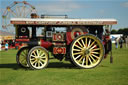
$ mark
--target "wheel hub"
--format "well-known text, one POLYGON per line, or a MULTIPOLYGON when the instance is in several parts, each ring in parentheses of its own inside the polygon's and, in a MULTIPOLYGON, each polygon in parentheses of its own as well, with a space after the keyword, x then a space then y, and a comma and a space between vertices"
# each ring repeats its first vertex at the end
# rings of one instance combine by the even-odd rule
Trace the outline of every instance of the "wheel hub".
POLYGON ((91 52, 87 49, 86 49, 84 54, 87 55, 91 52))
POLYGON ((83 49, 82 52, 83 56, 89 55, 90 54, 90 50, 88 49, 83 49))
POLYGON ((40 61, 40 57, 36 57, 38 58, 35 58, 36 61, 40 61))

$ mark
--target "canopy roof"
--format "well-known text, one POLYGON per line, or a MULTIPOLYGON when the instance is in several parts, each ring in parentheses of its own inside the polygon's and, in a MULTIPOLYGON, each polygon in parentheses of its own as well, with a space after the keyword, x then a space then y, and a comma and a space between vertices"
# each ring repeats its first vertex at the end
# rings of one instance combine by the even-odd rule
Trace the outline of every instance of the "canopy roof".
POLYGON ((0 40, 10 40, 15 39, 15 35, 11 33, 0 30, 0 40))
POLYGON ((117 24, 117 20, 115 19, 66 19, 68 18, 64 19, 47 19, 43 18, 45 19, 39 18, 33 18, 35 19, 29 18, 12 18, 11 20, 11 24, 14 24, 19 25, 17 24, 24 25, 110 25, 117 24))

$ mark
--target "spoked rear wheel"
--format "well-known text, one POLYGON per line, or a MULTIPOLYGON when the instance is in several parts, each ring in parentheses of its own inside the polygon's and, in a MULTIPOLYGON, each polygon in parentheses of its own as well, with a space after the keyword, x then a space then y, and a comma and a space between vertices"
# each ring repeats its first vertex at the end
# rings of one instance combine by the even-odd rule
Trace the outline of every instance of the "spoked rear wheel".
POLYGON ((31 69, 41 69, 45 68, 48 64, 49 57, 48 53, 46 49, 40 46, 36 46, 32 48, 29 52, 27 59, 28 65, 29 65, 31 69))
POLYGON ((100 40, 100 39, 95 36, 90 34, 85 34, 87 35, 82 35, 76 38, 72 43, 70 51, 72 51, 69 53, 71 53, 70 55, 72 60, 74 64, 80 68, 91 68, 95 67, 102 61, 104 54, 104 48, 101 41, 100 40))
POLYGON ((24 67, 29 67, 27 63, 26 59, 28 55, 29 47, 25 47, 21 48, 18 52, 16 56, 16 61, 19 66, 24 67))

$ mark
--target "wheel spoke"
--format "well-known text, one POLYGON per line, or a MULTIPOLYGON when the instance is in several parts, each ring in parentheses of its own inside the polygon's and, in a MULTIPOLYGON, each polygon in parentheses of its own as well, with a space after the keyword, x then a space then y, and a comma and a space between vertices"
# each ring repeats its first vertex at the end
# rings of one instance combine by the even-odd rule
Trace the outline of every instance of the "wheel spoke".
POLYGON ((82 51, 78 49, 77 49, 73 49, 73 51, 82 51))
POLYGON ((89 49, 91 50, 97 46, 95 44, 94 46, 89 49))
POLYGON ((34 56, 37 56, 35 52, 37 51, 33 51, 32 53, 34 53, 34 56))
POLYGON ((45 54, 43 52, 40 56, 40 57, 44 57, 45 54))
POLYGON ((28 50, 26 50, 26 56, 28 56, 28 50))
POLYGON ((20 59, 26 59, 26 57, 22 56, 20 56, 20 59))
POLYGON ((96 51, 101 49, 99 48, 95 48, 95 49, 90 50, 92 51, 96 51))
POLYGON ((83 39, 81 39, 83 46, 84 47, 85 47, 85 43, 84 43, 83 39))
MULTIPOLYGON (((34 66, 37 66, 38 62, 36 61, 34 66)), ((34 63, 33 62, 33 64, 34 64, 34 63)))
POLYGON ((96 42, 94 40, 88 48, 90 48, 92 46, 94 46, 92 45, 96 42))
POLYGON ((99 52, 90 52, 93 54, 99 54, 99 52))
POLYGON ((21 56, 26 57, 24 54, 20 54, 21 56))
POLYGON ((45 56, 39 56, 43 59, 47 57, 45 56))
POLYGON ((40 61, 38 61, 38 68, 40 65, 40 61))
POLYGON ((78 41, 78 44, 82 47, 83 47, 81 43, 78 41))
POLYGON ((80 54, 81 56, 81 52, 76 52, 78 53, 74 53, 73 55, 77 55, 80 54))
POLYGON ((85 62, 85 58, 84 56, 82 63, 83 66, 85 62))
POLYGON ((26 55, 25 49, 24 51, 23 49, 23 53, 26 55))
POLYGON ((38 56, 41 56, 42 51, 40 50, 38 54, 38 56))
POLYGON ((36 56, 31 54, 30 56, 36 58, 38 57, 36 56))
POLYGON ((86 65, 88 65, 88 60, 89 56, 87 54, 86 59, 86 65))
POLYGON ((78 61, 79 64, 80 62, 83 58, 83 55, 78 61))
POLYGON ((19 60, 22 62, 20 63, 26 62, 26 60, 24 59, 19 60))
POLYGON ((33 61, 31 61, 32 63, 33 64, 37 62, 37 60, 33 61))
POLYGON ((87 42, 87 38, 85 38, 85 44, 86 48, 88 43, 87 42))
POLYGON ((83 49, 77 45, 73 45, 80 49, 83 49))
POLYGON ((87 48, 90 46, 91 40, 90 38, 87 48))
POLYGON ((45 60, 41 59, 39 60, 45 63, 47 61, 45 60))
POLYGON ((39 50, 38 49, 36 50, 37 56, 39 56, 39 50))
POLYGON ((91 64, 92 65, 93 64, 89 56, 89 61, 91 64))
POLYGON ((47 57, 47 55, 45 55, 40 58, 42 59, 46 59, 47 57))
POLYGON ((30 60, 33 61, 31 60, 35 60, 35 58, 31 58, 30 60))
POLYGON ((89 55, 91 59, 95 62, 97 61, 92 57, 94 56, 89 55))
POLYGON ((98 59, 99 59, 99 57, 93 54, 90 54, 93 56, 98 59))
POLYGON ((78 55, 75 59, 75 60, 79 58, 81 55, 78 55))
POLYGON ((42 67, 43 63, 40 61, 39 61, 42 67))

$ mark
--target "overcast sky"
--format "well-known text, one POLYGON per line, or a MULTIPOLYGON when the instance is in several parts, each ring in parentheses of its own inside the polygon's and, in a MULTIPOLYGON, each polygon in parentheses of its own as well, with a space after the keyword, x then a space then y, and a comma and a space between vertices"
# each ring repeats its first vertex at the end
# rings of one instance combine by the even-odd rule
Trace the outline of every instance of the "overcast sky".
MULTIPOLYGON (((39 15, 44 14, 65 14, 69 16, 71 18, 86 18, 84 19, 89 18, 113 18, 118 20, 118 24, 113 26, 114 29, 125 28, 123 27, 128 27, 128 0, 24 0, 26 1, 34 6, 35 6, 36 9, 39 15)), ((5 10, 7 6, 11 6, 9 5, 11 4, 15 1, 17 0, 0 0, 0 9, 1 7, 0 16, 2 15, 5 10)), ((2 22, 3 21, 0 21, 0 25, 2 22)), ((20 1, 22 0, 18 0, 16 1, 20 1)), ((1 16, 0 19, 1 20, 2 20, 1 16)))

